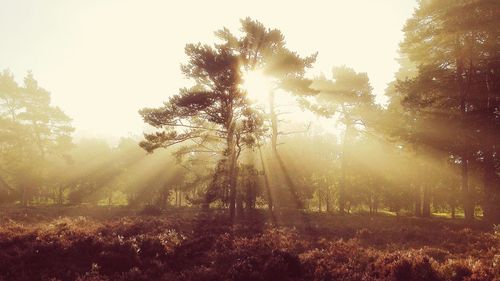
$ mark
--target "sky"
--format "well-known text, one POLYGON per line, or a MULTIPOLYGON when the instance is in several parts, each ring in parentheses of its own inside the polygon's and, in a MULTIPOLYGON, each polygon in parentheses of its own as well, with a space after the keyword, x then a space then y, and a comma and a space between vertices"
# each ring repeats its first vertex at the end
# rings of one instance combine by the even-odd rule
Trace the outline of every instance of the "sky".
POLYGON ((403 35, 401 30, 407 18, 411 16, 416 5, 416 0, 338 0, 278 1, 260 0, 248 1, 230 0, 198 1, 190 0, 176 1, 144 0, 0 0, 0 69, 11 69, 19 83, 30 69, 41 86, 52 93, 52 104, 61 107, 72 119, 76 129, 75 137, 100 137, 115 139, 124 136, 140 136, 146 127, 138 114, 139 108, 159 106, 180 88, 187 84, 180 71, 180 64, 186 61, 184 50, 185 44, 198 42, 207 43, 215 42, 214 32, 224 26, 237 33, 240 18, 250 17, 261 22, 268 27, 280 29, 286 38, 288 48, 304 56, 318 52, 318 57, 311 75, 324 74, 330 78, 332 67, 344 65, 354 68, 357 72, 367 72, 379 101, 384 101, 383 93, 398 67, 396 60, 398 47, 403 35))

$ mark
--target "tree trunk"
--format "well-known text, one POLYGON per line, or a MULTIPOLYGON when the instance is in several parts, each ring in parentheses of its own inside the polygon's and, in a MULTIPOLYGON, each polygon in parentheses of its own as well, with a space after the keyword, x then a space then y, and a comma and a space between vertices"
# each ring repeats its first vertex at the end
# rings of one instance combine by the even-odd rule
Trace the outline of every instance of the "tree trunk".
POLYGON ((29 198, 28 200, 28 198, 29 194, 28 196, 28 191, 26 185, 23 185, 22 189, 21 200, 21 204, 23 207, 27 207, 28 205, 29 198))
MULTIPOLYGON (((277 149, 278 133, 278 118, 277 114, 275 110, 275 94, 273 90, 271 90, 269 95, 270 117, 272 133, 271 136, 271 145, 272 153, 273 157, 277 162, 284 178, 286 185, 289 189, 290 200, 286 203, 293 203, 296 209, 300 209, 304 207, 304 203, 299 196, 299 193, 297 188, 293 181, 291 176, 284 162, 278 153, 277 149)), ((287 199, 283 200, 287 202, 287 199)))
POLYGON ((175 204, 173 204, 177 207, 179 206, 178 203, 178 189, 176 188, 175 187, 174 192, 175 198, 174 196, 175 204))
POLYGON ((318 207, 320 214, 322 211, 322 194, 321 190, 318 190, 318 207))
POLYGON ((255 209, 256 195, 256 188, 255 184, 256 184, 253 180, 249 183, 247 183, 246 190, 246 194, 245 207, 247 210, 251 210, 255 209))
MULTIPOLYGON (((494 154, 495 144, 493 143, 487 142, 485 152, 483 175, 484 196, 483 203, 483 211, 485 220, 494 224, 500 224, 500 176, 497 172, 495 165, 495 158, 494 154)), ((490 69, 489 68, 486 77, 486 84, 487 92, 486 109, 489 114, 492 114, 499 105, 499 97, 495 98, 495 94, 492 83, 495 83, 495 78, 493 74, 495 71, 494 67, 490 69)))
MULTIPOLYGON (((229 210, 231 221, 235 218, 236 198, 236 166, 237 168, 236 161, 236 146, 235 125, 231 116, 226 125, 227 130, 226 143, 227 146, 226 151, 227 162, 225 164, 227 168, 227 173, 228 175, 225 181, 229 194, 229 210)), ((229 112, 232 112, 232 105, 231 107, 229 112)))
POLYGON ((415 186, 414 189, 414 200, 415 198, 414 207, 414 215, 418 217, 421 217, 422 215, 422 204, 420 188, 417 186, 415 186))
POLYGON ((58 193, 58 203, 59 205, 63 205, 63 186, 59 186, 58 193))
POLYGON ((345 192, 346 184, 346 159, 347 145, 350 128, 351 125, 349 120, 347 121, 346 122, 346 128, 344 134, 342 147, 341 162, 341 175, 339 187, 339 210, 340 214, 344 214, 345 213, 346 201, 346 196, 345 192))
POLYGON ((462 150, 461 151, 461 178, 462 198, 464 210, 465 220, 474 220, 474 208, 469 188, 469 181, 468 177, 469 169, 469 157, 467 132, 466 128, 467 106, 467 90, 465 85, 463 76, 464 68, 462 60, 458 59, 456 63, 457 65, 457 69, 456 76, 459 94, 460 105, 461 123, 461 130, 460 130, 462 150))
POLYGON ((243 197, 241 193, 239 191, 236 197, 236 214, 237 216, 241 216, 243 213, 244 208, 243 203, 243 197))
POLYGON ((182 194, 183 196, 182 191, 180 187, 178 188, 179 198, 179 205, 177 206, 182 207, 182 194))
MULTIPOLYGON (((473 203, 471 197, 471 193, 469 189, 469 185, 468 172, 469 168, 468 163, 469 165, 469 160, 466 158, 462 158, 461 168, 462 168, 461 172, 462 184, 462 198, 463 202, 465 219, 470 221, 474 219, 474 208, 473 203)), ((466 156, 466 153, 462 154, 466 156)))
POLYGON ((484 172, 483 179, 484 191, 483 208, 484 218, 489 222, 495 224, 500 224, 500 179, 496 172, 491 153, 487 153, 484 162, 484 172))
POLYGON ((326 192, 326 196, 325 200, 326 206, 326 211, 328 214, 331 210, 330 195, 330 188, 328 185, 326 192))
POLYGON ((424 184, 423 191, 422 210, 422 216, 427 218, 431 217, 431 211, 430 206, 431 200, 430 196, 431 196, 430 188, 429 184, 424 184))
POLYGON ((265 164, 262 153, 260 144, 259 143, 258 147, 261 164, 263 170, 264 178, 264 182, 266 190, 267 199, 268 203, 268 209, 271 213, 272 215, 273 209, 273 199, 269 183, 268 173, 267 175, 265 164))
POLYGON ((229 171, 229 204, 230 218, 233 219, 235 218, 236 198, 236 191, 237 193, 236 186, 236 153, 234 147, 233 147, 230 152, 229 171))

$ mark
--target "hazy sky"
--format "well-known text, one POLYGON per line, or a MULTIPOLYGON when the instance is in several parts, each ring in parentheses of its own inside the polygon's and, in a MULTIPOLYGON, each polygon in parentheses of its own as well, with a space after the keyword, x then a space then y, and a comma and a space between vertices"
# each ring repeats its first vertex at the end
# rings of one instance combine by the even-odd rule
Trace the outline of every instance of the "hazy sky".
POLYGON ((375 94, 381 95, 398 67, 396 61, 398 45, 402 38, 401 30, 406 19, 412 14, 416 0, 391 0, 375 1, 371 0, 277 1, 266 0, 250 1, 184 1, 68 0, 0 0, 0 69, 9 68, 20 82, 28 69, 32 70, 39 83, 52 93, 53 104, 59 106, 73 118, 77 136, 115 137, 141 134, 144 126, 137 112, 141 108, 147 106, 158 106, 186 82, 182 80, 179 65, 186 60, 184 49, 185 43, 200 42, 212 43, 214 39, 213 32, 225 26, 236 32, 239 26, 239 19, 247 16, 260 21, 267 26, 280 29, 284 34, 289 48, 304 56, 319 51, 314 73, 324 72, 329 77, 332 66, 344 64, 369 75, 375 94))

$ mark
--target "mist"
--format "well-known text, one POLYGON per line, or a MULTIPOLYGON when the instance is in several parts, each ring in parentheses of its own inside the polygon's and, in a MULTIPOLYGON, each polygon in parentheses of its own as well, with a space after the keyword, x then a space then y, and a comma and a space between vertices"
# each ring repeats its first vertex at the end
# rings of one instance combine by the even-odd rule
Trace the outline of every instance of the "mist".
POLYGON ((35 1, 7 2, 0 12, 0 30, 3 39, 0 50, 0 152, 0 280, 499 280, 500 170, 499 146, 500 140, 500 3, 488 0, 459 1, 447 0, 374 2, 358 0, 347 3, 315 1, 291 3, 261 1, 237 4, 229 1, 175 4, 158 1, 141 4, 131 1, 68 1, 43 5, 35 1))

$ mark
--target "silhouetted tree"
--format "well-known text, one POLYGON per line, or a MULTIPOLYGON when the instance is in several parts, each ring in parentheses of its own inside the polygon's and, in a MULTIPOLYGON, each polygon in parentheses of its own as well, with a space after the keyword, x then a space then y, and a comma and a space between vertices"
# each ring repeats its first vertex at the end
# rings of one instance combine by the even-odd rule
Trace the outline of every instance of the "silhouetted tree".
MULTIPOLYGON (((224 46, 232 50, 238 57, 241 69, 246 72, 255 71, 260 71, 264 75, 268 77, 272 84, 268 94, 269 100, 269 111, 267 116, 269 116, 271 137, 271 147, 274 157, 282 172, 289 189, 286 193, 295 193, 290 195, 296 200, 298 197, 296 187, 292 180, 277 151, 278 137, 285 133, 279 130, 278 125, 280 112, 277 111, 277 107, 275 95, 277 90, 282 90, 297 95, 312 95, 318 93, 310 88, 312 80, 305 78, 305 71, 310 68, 315 61, 317 54, 303 57, 292 51, 287 48, 284 36, 278 29, 273 29, 267 28, 261 23, 250 18, 246 18, 241 21, 241 28, 242 36, 238 37, 231 33, 227 28, 217 31, 216 34, 223 42, 224 46)), ((296 207, 302 205, 302 202, 295 202, 296 207)), ((272 203, 268 206, 272 209, 272 203)), ((268 202, 273 202, 269 198, 268 202)))
POLYGON ((484 201, 486 214, 498 214, 498 208, 492 206, 500 206, 498 178, 498 158, 499 120, 497 113, 499 105, 499 50, 498 31, 500 4, 496 1, 421 1, 415 13, 405 26, 405 39, 401 46, 402 52, 413 64, 418 66, 418 74, 414 77, 400 82, 397 89, 405 94, 403 102, 410 110, 414 110, 418 121, 414 136, 422 143, 450 154, 461 167, 462 189, 462 199, 466 219, 474 219, 474 193, 470 183, 471 172, 475 161, 481 166, 486 180, 484 184, 487 197, 484 201))
MULTIPOLYGON (((255 144, 257 135, 262 125, 262 121, 258 113, 252 109, 244 91, 240 88, 241 78, 241 70, 239 58, 232 50, 222 45, 211 46, 198 44, 191 44, 186 46, 186 53, 189 58, 188 63, 182 66, 183 73, 197 84, 193 87, 181 89, 179 94, 175 95, 162 107, 154 109, 144 109, 140 112, 146 123, 158 129, 156 133, 145 133, 145 141, 141 142, 141 146, 150 152, 160 147, 166 147, 186 141, 192 141, 196 146, 201 147, 209 140, 223 140, 224 146, 222 162, 223 172, 226 176, 224 182, 229 192, 229 206, 231 218, 235 216, 237 174, 238 158, 243 148, 255 144)), ((217 151, 209 149, 208 153, 217 153, 217 151)))

